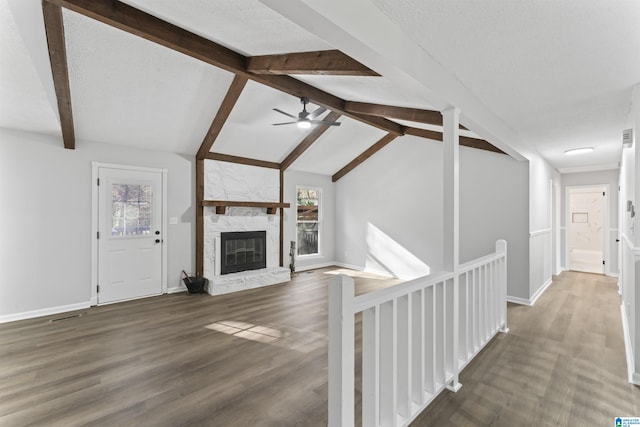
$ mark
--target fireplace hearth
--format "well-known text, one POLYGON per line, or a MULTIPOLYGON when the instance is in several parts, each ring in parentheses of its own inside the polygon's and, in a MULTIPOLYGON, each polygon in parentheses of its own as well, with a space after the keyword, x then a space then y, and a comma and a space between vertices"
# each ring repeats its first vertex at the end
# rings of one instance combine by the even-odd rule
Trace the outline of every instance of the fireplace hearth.
POLYGON ((224 232, 220 234, 221 242, 221 269, 220 273, 222 275, 244 271, 262 269, 266 268, 266 231, 250 231, 248 232, 224 232))

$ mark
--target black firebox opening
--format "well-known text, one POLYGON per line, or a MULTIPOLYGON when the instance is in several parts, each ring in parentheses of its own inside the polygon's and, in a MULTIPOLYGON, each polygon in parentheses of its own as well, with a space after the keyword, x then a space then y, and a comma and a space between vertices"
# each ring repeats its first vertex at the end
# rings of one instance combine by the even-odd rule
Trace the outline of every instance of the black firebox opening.
POLYGON ((249 232, 233 232, 221 233, 221 256, 222 260, 221 269, 221 274, 227 274, 236 272, 266 268, 266 231, 251 231, 249 232))

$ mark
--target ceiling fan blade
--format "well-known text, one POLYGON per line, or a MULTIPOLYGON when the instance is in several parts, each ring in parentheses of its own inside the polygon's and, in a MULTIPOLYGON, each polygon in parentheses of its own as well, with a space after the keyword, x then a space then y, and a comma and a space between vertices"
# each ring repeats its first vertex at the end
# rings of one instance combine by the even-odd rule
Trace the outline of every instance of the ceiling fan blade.
POLYGON ((341 122, 334 122, 319 120, 310 120, 310 123, 314 124, 318 124, 332 126, 340 126, 341 124, 341 122))
POLYGON ((311 120, 313 120, 318 117, 326 111, 327 109, 323 107, 318 107, 318 108, 309 114, 307 118, 311 120))
POLYGON ((286 122, 282 123, 277 123, 271 124, 274 126, 286 125, 298 123, 296 122, 286 122))
POLYGON ((273 108, 273 110, 289 117, 294 119, 298 119, 299 118, 295 116, 285 112, 279 109, 275 108, 273 108))

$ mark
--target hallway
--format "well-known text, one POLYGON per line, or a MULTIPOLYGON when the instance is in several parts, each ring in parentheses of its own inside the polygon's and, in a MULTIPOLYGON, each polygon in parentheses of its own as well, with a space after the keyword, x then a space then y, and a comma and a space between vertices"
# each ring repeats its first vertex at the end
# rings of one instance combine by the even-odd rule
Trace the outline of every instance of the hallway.
POLYGON ((613 426, 615 416, 640 416, 640 389, 628 383, 622 327, 620 316, 620 298, 617 292, 617 279, 587 273, 563 272, 532 307, 508 304, 509 333, 498 335, 461 375, 462 389, 456 394, 446 393, 425 412, 415 420, 412 426, 457 426, 613 426))

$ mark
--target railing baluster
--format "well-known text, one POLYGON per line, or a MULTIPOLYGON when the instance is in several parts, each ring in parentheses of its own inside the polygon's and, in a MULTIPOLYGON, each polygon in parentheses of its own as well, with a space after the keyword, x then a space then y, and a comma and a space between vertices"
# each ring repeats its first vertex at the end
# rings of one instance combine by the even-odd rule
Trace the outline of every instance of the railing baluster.
POLYGON ((409 418, 411 409, 410 399, 411 395, 411 378, 412 374, 411 369, 411 342, 410 338, 412 334, 411 329, 412 324, 411 319, 412 306, 410 302, 410 294, 397 298, 397 308, 396 312, 397 318, 397 347, 397 410, 399 415, 405 418, 409 418))
POLYGON ((396 299, 380 305, 380 425, 392 427, 396 425, 397 397, 397 370, 396 347, 397 343, 396 338, 396 317, 395 313, 396 305, 396 299))
POLYGON ((425 313, 424 317, 425 321, 424 333, 425 331, 425 368, 426 390, 431 394, 435 394, 436 390, 435 382, 436 384, 436 340, 435 329, 436 325, 435 298, 435 284, 425 289, 424 293, 425 299, 424 301, 425 313))
POLYGON ((424 390, 426 382, 425 373, 425 334, 424 330, 425 326, 424 321, 424 289, 421 289, 411 294, 411 304, 412 308, 411 325, 411 340, 412 342, 411 349, 412 379, 411 384, 411 400, 418 405, 424 404, 424 390))
POLYGON ((379 337, 380 329, 379 306, 375 306, 363 311, 362 318, 362 427, 373 427, 379 425, 379 395, 380 383, 379 374, 380 370, 379 363, 379 354, 380 348, 379 337))

